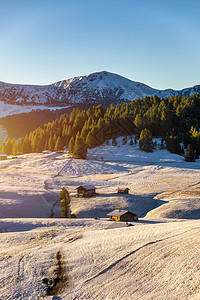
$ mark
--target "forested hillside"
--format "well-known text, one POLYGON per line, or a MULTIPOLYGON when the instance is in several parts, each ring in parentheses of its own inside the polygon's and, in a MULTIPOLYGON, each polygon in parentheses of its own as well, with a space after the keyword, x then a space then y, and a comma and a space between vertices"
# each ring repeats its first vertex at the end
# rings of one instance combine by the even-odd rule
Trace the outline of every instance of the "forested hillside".
POLYGON ((109 139, 114 139, 121 135, 125 136, 134 134, 138 136, 143 129, 148 129, 154 137, 157 136, 162 137, 166 140, 167 148, 172 152, 181 154, 182 151, 179 143, 183 142, 185 147, 190 143, 197 157, 200 153, 200 135, 199 131, 200 121, 200 95, 194 94, 187 98, 179 96, 172 96, 168 98, 161 99, 155 96, 135 100, 127 104, 123 103, 115 106, 111 104, 109 108, 105 111, 101 105, 84 110, 79 108, 74 108, 70 115, 64 114, 59 118, 50 123, 45 124, 33 131, 17 142, 14 138, 8 140, 0 145, 0 149, 1 153, 12 154, 36 152, 40 152, 44 150, 53 150, 57 151, 62 150, 64 146, 67 146, 70 153, 76 158, 86 158, 88 148, 94 148, 100 145, 109 139))
POLYGON ((3 125, 7 132, 8 137, 15 138, 17 139, 23 137, 27 134, 29 134, 29 132, 34 130, 43 124, 49 122, 51 122, 57 118, 58 118, 64 113, 70 109, 60 109, 62 110, 57 110, 53 111, 49 110, 38 110, 25 113, 16 114, 7 116, 2 118, 0 118, 0 125, 3 125))

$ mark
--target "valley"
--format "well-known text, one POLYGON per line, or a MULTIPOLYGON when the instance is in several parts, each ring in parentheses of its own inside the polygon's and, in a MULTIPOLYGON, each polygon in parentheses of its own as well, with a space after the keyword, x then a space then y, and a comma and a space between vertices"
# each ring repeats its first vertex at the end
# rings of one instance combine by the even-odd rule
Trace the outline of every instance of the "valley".
POLYGON ((183 157, 169 152, 165 149, 147 153, 140 151, 137 145, 122 145, 122 139, 118 138, 118 147, 104 145, 88 151, 88 160, 72 159, 67 152, 59 153, 48 151, 42 153, 21 155, 16 159, 10 159, 0 162, 0 219, 0 260, 1 264, 0 279, 0 287, 2 299, 36 299, 38 295, 47 295, 48 291, 53 291, 57 299, 198 299, 200 295, 199 285, 200 271, 200 253, 199 249, 200 215, 199 191, 200 181, 199 160, 193 163, 185 162, 183 157), (53 208, 54 218, 49 218, 53 206, 63 186, 67 188, 72 197, 70 207, 72 213, 76 214, 77 219, 62 219, 60 215, 60 206, 59 201, 53 208), (115 209, 126 209, 138 214, 140 221, 131 223, 133 226, 127 227, 125 222, 111 222, 106 214, 115 209), (97 196, 89 198, 75 198, 76 186, 90 183, 96 187, 97 196), (60 285, 53 289, 50 282, 55 282, 57 274, 58 258, 62 261, 62 271, 58 281, 60 285), (124 195, 117 194, 117 187, 129 187, 129 194, 124 195))

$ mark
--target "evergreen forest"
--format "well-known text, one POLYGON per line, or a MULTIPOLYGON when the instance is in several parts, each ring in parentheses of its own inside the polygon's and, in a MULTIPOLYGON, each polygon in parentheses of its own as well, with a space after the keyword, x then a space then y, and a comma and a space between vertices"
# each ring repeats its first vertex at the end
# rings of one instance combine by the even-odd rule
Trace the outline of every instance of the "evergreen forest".
POLYGON ((86 158, 87 154, 87 150, 99 146, 110 139, 114 140, 119 136, 135 135, 139 138, 141 131, 147 129, 153 137, 162 137, 166 144, 168 150, 174 153, 183 154, 188 145, 190 144, 196 159, 200 154, 200 134, 199 130, 200 124, 200 95, 194 94, 187 98, 179 96, 172 96, 162 99, 156 96, 147 97, 135 100, 127 104, 123 102, 119 105, 114 106, 112 103, 109 108, 105 110, 102 105, 92 106, 88 109, 74 108, 70 114, 65 113, 53 121, 42 125, 28 134, 23 138, 17 140, 13 137, 0 144, 0 152, 9 155, 14 155, 35 152, 42 152, 43 150, 60 151, 66 146, 73 157, 78 158, 86 158))

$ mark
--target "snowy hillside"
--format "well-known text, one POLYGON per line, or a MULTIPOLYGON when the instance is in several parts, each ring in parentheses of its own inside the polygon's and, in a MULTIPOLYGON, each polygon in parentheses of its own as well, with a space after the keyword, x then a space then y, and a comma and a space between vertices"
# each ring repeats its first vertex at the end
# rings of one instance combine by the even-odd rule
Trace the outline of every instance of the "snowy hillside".
MULTIPOLYGON (((0 167, 1 171, 0 176, 0 218, 7 217, 49 217, 53 206, 62 187, 65 186, 71 194, 76 193, 76 187, 85 184, 91 184, 96 186, 98 195, 94 198, 84 199, 72 198, 71 209, 78 217, 100 217, 107 218, 107 213, 117 208, 134 210, 139 216, 143 216, 149 211, 148 215, 154 218, 166 217, 177 218, 198 218, 200 215, 200 204, 198 200, 198 190, 200 187, 200 164, 198 160, 194 163, 188 163, 184 161, 183 157, 170 153, 166 150, 156 150, 152 153, 146 153, 139 150, 137 145, 122 145, 122 139, 118 138, 118 148, 110 145, 105 145, 89 151, 87 160, 78 160, 70 158, 67 153, 56 153, 48 151, 41 154, 29 154, 20 156, 15 160, 0 161, 0 167), (116 194, 117 187, 129 187, 130 191, 129 195, 122 195, 116 194)), ((60 217, 60 205, 54 206, 54 216, 60 217)))
POLYGON ((193 300, 200 298, 200 250, 199 243, 200 221, 200 204, 199 200, 200 180, 200 162, 188 163, 180 156, 158 149, 151 153, 146 153, 139 150, 137 145, 122 145, 122 138, 117 138, 118 146, 105 145, 89 151, 87 160, 76 160, 69 157, 67 152, 57 153, 48 151, 38 154, 26 154, 0 163, 0 299, 5 300, 37 299, 37 295, 54 295, 63 300, 72 299, 114 299, 118 300, 145 299, 193 300), (67 188, 72 196, 70 210, 77 215, 77 219, 60 219, 60 208, 57 197, 63 185, 67 188), (106 213, 119 208, 129 210, 138 214, 140 218, 129 227, 123 222, 110 222, 106 213), (75 198, 76 187, 84 184, 92 184, 96 186, 97 196, 90 198, 75 198), (129 187, 131 192, 127 195, 116 194, 117 187, 129 187), (48 218, 53 213, 54 218, 48 218))
POLYGON ((161 90, 154 89, 142 83, 132 81, 122 76, 104 71, 98 72, 84 76, 80 76, 54 83, 54 84, 44 86, 11 84, 0 82, 0 101, 4 101, 6 103, 14 105, 37 105, 39 109, 41 105, 50 106, 65 106, 72 105, 75 103, 81 103, 86 105, 93 104, 102 104, 107 108, 111 103, 116 104, 122 102, 128 102, 140 97, 155 95, 161 97, 167 97, 171 95, 177 95, 188 96, 194 93, 200 93, 200 86, 196 86, 177 91, 171 89, 161 90))
POLYGON ((108 299, 125 300, 142 299, 195 300, 200 298, 200 263, 199 237, 200 221, 195 221, 163 223, 156 222, 151 224, 146 223, 136 226, 125 228, 108 229, 108 221, 101 222, 94 220, 51 220, 38 219, 11 220, 3 219, 0 223, 0 227, 6 227, 9 231, 0 234, 0 260, 1 264, 0 275, 0 294, 2 300, 15 299, 36 300, 38 295, 47 295, 47 291, 52 295, 57 295, 59 299, 67 300, 78 299, 95 299, 99 300, 108 299), (55 281, 59 283, 55 288, 51 288, 55 281))

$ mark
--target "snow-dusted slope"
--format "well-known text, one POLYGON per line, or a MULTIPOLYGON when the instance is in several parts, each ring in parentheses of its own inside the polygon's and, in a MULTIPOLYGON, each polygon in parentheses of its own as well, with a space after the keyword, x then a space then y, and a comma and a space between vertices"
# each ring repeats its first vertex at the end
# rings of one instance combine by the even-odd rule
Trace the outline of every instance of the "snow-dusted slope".
POLYGON ((78 299, 83 300, 87 299, 104 300, 132 300, 136 299, 153 300, 189 300, 200 299, 200 255, 199 240, 200 220, 196 221, 146 224, 126 228, 108 229, 108 221, 86 220, 55 220, 33 219, 15 220, 3 219, 0 223, 0 228, 8 229, 0 234, 0 299, 5 300, 36 300, 38 295, 47 295, 47 287, 54 284, 58 275, 60 279, 57 290, 51 291, 50 295, 56 295, 55 299, 69 300, 78 299))
POLYGON ((85 76, 81 76, 57 82, 53 84, 44 86, 24 85, 11 84, 0 82, 0 100, 12 104, 21 104, 19 105, 35 104, 39 105, 43 104, 51 106, 60 105, 60 106, 69 105, 74 103, 93 104, 103 104, 104 106, 108 106, 112 103, 116 104, 122 101, 128 102, 140 97, 155 95, 162 97, 167 97, 171 95, 176 95, 180 94, 184 96, 187 96, 194 93, 200 93, 200 86, 196 86, 177 91, 171 89, 163 90, 158 90, 150 87, 142 83, 136 82, 116 74, 105 71, 90 74, 85 76))
POLYGON ((193 163, 185 162, 182 156, 170 153, 166 150, 156 150, 152 153, 146 153, 139 150, 137 145, 122 145, 122 139, 118 137, 118 147, 107 145, 103 145, 95 149, 89 149, 88 160, 79 160, 70 158, 67 153, 58 153, 50 152, 34 154, 28 154, 20 156, 16 159, 11 159, 0 162, 0 218, 35 217, 33 218, 42 217, 46 218, 50 216, 52 207, 53 207, 55 217, 60 217, 60 206, 58 202, 54 207, 58 194, 64 185, 72 195, 76 193, 76 187, 80 185, 89 184, 96 186, 98 195, 96 197, 80 199, 72 196, 71 207, 71 211, 76 214, 78 218, 92 218, 96 217, 107 218, 107 213, 115 209, 128 209, 138 214, 139 217, 144 215, 151 210, 147 215, 147 218, 158 218, 162 217, 167 218, 195 219, 200 217, 200 202, 198 198, 200 187, 200 160, 193 163), (129 187, 130 191, 129 195, 121 195, 116 192, 118 187, 129 187))
POLYGON ((15 160, 0 161, 0 300, 34 300, 41 294, 47 295, 48 287, 58 282, 58 290, 51 291, 51 295, 57 295, 60 300, 77 299, 114 300, 130 300, 135 299, 154 300, 194 300, 200 299, 200 251, 199 242, 200 220, 191 220, 199 217, 200 207, 199 197, 200 185, 200 160, 188 163, 180 156, 170 153, 166 150, 156 150, 152 153, 146 153, 139 150, 137 145, 122 145, 122 138, 117 138, 118 147, 105 145, 89 150, 88 160, 76 160, 69 157, 67 153, 58 153, 47 151, 43 153, 21 155, 15 160), (63 186, 67 187, 71 195, 75 193, 77 185, 90 184, 96 185, 98 194, 91 198, 77 198, 72 196, 70 208, 77 215, 77 219, 67 219, 55 218, 60 212, 59 202, 54 206, 57 196, 63 186), (146 217, 140 217, 138 222, 132 222, 133 226, 127 227, 125 222, 110 222, 106 213, 117 208, 128 209, 141 215, 150 210, 146 217), (120 186, 130 187, 130 195, 118 195, 115 190, 120 186), (48 218, 53 208, 54 207, 54 218, 48 218), (184 216, 190 220, 183 220, 184 216))

